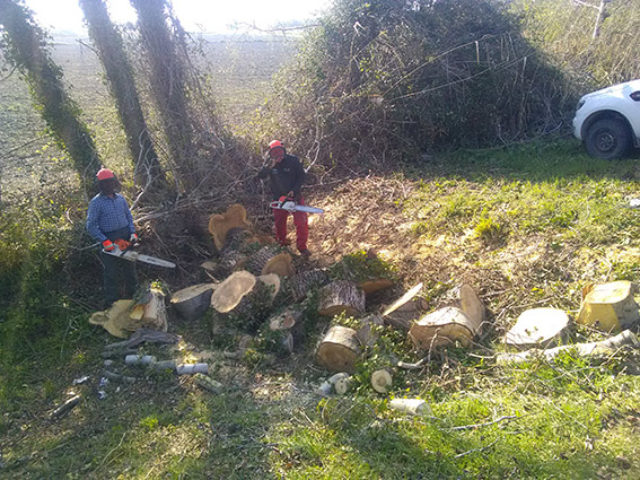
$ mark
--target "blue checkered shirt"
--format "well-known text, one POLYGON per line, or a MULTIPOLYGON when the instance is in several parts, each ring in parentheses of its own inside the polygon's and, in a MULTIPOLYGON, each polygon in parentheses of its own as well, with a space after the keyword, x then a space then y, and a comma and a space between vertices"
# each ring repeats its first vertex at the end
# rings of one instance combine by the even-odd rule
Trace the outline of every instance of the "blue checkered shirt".
POLYGON ((89 205, 86 225, 89 233, 92 237, 100 242, 107 240, 107 233, 128 227, 131 234, 135 232, 132 215, 127 202, 122 195, 115 193, 112 198, 106 195, 98 194, 90 201, 89 205))

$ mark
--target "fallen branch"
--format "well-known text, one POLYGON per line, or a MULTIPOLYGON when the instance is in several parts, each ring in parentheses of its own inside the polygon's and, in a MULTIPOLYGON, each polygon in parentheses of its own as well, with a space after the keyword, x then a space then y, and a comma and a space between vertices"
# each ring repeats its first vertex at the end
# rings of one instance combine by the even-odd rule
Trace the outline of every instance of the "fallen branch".
POLYGON ((455 459, 458 459, 467 455, 477 452, 481 452, 488 449, 497 443, 499 439, 496 439, 496 440, 489 444, 480 448, 472 449, 464 452, 460 454, 454 456, 455 459))
POLYGON ((640 348, 640 342, 634 333, 629 330, 626 330, 615 336, 605 340, 597 342, 580 343, 571 345, 566 345, 546 350, 532 349, 518 353, 501 353, 496 356, 496 362, 500 365, 511 363, 522 363, 538 357, 543 357, 548 361, 552 360, 561 353, 567 351, 575 351, 577 355, 581 357, 609 355, 619 348, 627 345, 636 348, 640 348))
POLYGON ((449 430, 454 431, 458 431, 472 429, 480 428, 498 423, 509 419, 520 418, 515 415, 511 415, 509 416, 502 416, 492 421, 478 424, 465 425, 449 428, 449 430))

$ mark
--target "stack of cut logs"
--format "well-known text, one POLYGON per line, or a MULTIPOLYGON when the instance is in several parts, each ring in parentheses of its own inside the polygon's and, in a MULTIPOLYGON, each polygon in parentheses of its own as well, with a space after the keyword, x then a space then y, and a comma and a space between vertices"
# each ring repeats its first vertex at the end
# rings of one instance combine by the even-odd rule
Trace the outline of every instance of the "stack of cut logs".
MULTIPOLYGON (((331 318, 340 314, 357 319, 358 327, 352 328, 337 324, 331 325, 317 347, 316 358, 318 363, 333 372, 350 373, 354 371, 356 362, 377 340, 375 326, 385 325, 405 331, 418 349, 428 350, 457 341, 467 346, 480 331, 484 317, 484 308, 471 287, 463 286, 457 290, 453 304, 420 318, 426 307, 420 295, 421 285, 414 287, 381 314, 367 314, 366 301, 370 294, 393 285, 389 278, 366 278, 357 282, 343 279, 331 281, 326 270, 316 269, 296 273, 291 255, 277 245, 264 243, 252 231, 244 208, 237 204, 229 207, 225 213, 210 217, 209 227, 219 254, 217 260, 206 261, 202 266, 214 282, 192 286, 173 295, 171 303, 184 318, 191 320, 203 315, 210 306, 214 312, 214 332, 218 332, 231 322, 236 327, 265 325, 272 333, 279 332, 289 352, 293 349, 292 329, 302 317, 301 303, 310 291, 317 290, 317 314, 331 318), (289 305, 279 311, 274 311, 273 303, 276 298, 291 300, 289 305)), ((374 373, 372 383, 376 390, 383 392, 390 386, 395 364, 374 373)), ((340 389, 346 389, 347 382, 341 376, 340 389)))

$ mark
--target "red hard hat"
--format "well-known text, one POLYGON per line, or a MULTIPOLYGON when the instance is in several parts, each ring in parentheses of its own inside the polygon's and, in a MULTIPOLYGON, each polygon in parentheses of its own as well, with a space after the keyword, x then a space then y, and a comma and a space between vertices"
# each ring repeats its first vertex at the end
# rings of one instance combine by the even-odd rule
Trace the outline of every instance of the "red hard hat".
POLYGON ((275 148, 280 148, 284 149, 284 146, 281 141, 277 140, 272 140, 269 144, 269 150, 271 150, 275 148))
POLYGON ((98 171, 96 176, 99 181, 109 179, 115 178, 114 172, 109 169, 103 167, 98 171))

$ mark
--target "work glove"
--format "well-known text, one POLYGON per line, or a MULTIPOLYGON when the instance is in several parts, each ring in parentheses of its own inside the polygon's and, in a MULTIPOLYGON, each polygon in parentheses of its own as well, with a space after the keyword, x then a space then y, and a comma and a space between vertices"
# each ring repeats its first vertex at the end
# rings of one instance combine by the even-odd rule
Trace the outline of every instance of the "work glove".
POLYGON ((104 241, 103 240, 102 245, 105 251, 109 252, 113 251, 116 247, 111 241, 111 240, 108 239, 104 241))
POLYGON ((139 239, 136 233, 135 232, 130 235, 129 241, 131 244, 135 244, 139 243, 139 239))

